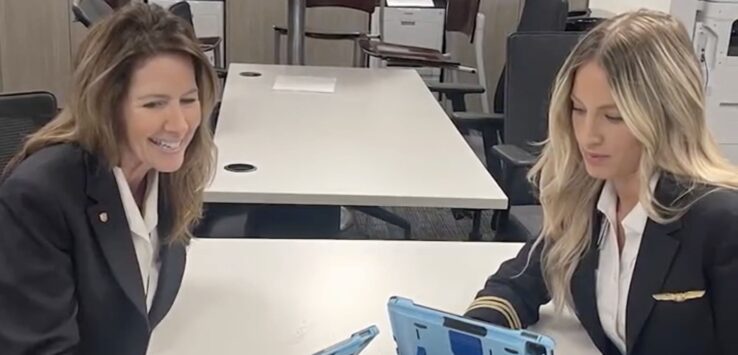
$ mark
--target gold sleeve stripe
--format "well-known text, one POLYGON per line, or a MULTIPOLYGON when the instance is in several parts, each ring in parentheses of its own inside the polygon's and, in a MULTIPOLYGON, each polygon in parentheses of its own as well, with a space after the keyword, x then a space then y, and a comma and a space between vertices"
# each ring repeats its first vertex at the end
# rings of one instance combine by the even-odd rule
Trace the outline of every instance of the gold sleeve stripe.
POLYGON ((515 309, 510 302, 503 298, 492 296, 486 296, 478 298, 472 303, 472 307, 479 303, 496 302, 500 304, 507 309, 507 310, 514 322, 514 327, 519 328, 517 329, 523 328, 519 317, 515 309))
POLYGON ((504 316, 508 324, 511 329, 517 329, 510 315, 504 308, 502 305, 495 303, 486 303, 484 304, 476 304, 471 306, 467 311, 471 311, 477 309, 486 308, 494 310, 498 312, 504 316))
POLYGON ((520 323, 516 319, 515 317, 506 306, 498 302, 490 301, 484 301, 477 303, 471 307, 472 309, 481 308, 489 308, 497 310, 505 316, 508 320, 511 329, 520 329, 521 327, 520 323))
POLYGON ((522 328, 521 322, 519 317, 515 309, 509 301, 505 299, 500 297, 490 296, 481 297, 476 299, 472 304, 473 305, 477 302, 481 302, 490 301, 499 302, 509 310, 509 312, 519 328, 522 328))

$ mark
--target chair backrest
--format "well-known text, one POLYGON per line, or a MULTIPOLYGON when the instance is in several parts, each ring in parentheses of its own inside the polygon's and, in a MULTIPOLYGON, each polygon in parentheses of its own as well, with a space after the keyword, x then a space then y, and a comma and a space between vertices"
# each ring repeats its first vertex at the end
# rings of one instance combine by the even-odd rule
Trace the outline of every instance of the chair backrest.
MULTIPOLYGON (((508 38, 507 45, 506 83, 504 135, 505 144, 515 145, 536 155, 539 153, 539 146, 532 145, 547 138, 548 118, 548 108, 553 84, 558 71, 568 55, 580 38, 581 32, 563 32, 515 33, 508 38)), ((501 180, 502 186, 512 205, 527 205, 538 204, 534 191, 526 178, 527 169, 509 169, 501 180)))
POLYGON ((568 12, 569 5, 567 0, 525 0, 525 2, 518 27, 516 32, 541 31, 555 31, 564 30, 568 12))
POLYGON ((512 144, 531 151, 536 150, 531 143, 543 141, 547 137, 548 121, 548 109, 550 97, 555 78, 564 61, 583 34, 576 32, 530 32, 528 33, 514 33, 508 38, 507 45, 506 84, 506 105, 504 131, 504 138, 505 144, 512 144))
POLYGON ((375 7, 377 3, 376 0, 306 0, 306 7, 341 7, 350 8, 361 11, 371 14, 375 11, 375 7))
POLYGON ((180 1, 170 6, 168 10, 175 15, 180 18, 186 21, 189 25, 194 27, 193 16, 192 10, 190 4, 186 1, 180 1))
POLYGON ((457 32, 465 34, 470 37, 470 39, 473 43, 476 26, 477 16, 479 12, 480 0, 449 0, 446 4, 446 32, 457 32))
MULTIPOLYGON (((568 4, 567 0, 525 0, 525 2, 518 27, 516 32, 526 32, 535 31, 539 32, 556 31, 562 31, 565 29, 568 10, 568 4)), ((504 68, 498 80, 495 94, 493 108, 494 112, 499 113, 505 112, 505 88, 504 84, 505 72, 504 68)))
POLYGON ((4 169, 7 163, 18 151, 26 136, 34 132, 52 119, 57 114, 57 103, 54 95, 48 92, 27 92, 23 93, 0 94, 0 175, 4 169))
POLYGON ((113 13, 113 9, 105 0, 74 0, 72 4, 72 11, 76 20, 83 24, 85 27, 89 27, 103 18, 113 13))
POLYGON ((369 16, 369 22, 371 22, 371 16, 377 7, 379 7, 379 26, 378 33, 382 39, 384 35, 384 25, 385 19, 384 19, 386 0, 380 0, 378 5, 376 0, 306 0, 306 8, 325 7, 339 7, 355 9, 367 13, 369 16))

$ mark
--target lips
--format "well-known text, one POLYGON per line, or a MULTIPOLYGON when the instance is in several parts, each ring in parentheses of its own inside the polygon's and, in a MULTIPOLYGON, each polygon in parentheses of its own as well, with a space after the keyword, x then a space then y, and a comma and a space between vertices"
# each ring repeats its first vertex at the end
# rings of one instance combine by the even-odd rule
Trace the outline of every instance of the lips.
POLYGON ((172 140, 153 138, 149 138, 149 141, 160 149, 166 152, 177 152, 181 149, 183 140, 172 140))
POLYGON ((601 154, 586 152, 584 153, 590 157, 595 158, 605 158, 609 157, 609 155, 601 154))
POLYGON ((600 164, 604 162, 610 157, 609 155, 594 153, 588 152, 584 152, 583 155, 585 160, 589 163, 595 165, 600 164))

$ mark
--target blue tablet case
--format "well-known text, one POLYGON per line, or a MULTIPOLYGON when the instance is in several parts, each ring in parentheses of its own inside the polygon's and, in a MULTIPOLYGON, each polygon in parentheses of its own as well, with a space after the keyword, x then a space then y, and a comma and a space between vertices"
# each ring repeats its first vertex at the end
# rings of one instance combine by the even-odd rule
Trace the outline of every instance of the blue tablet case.
POLYGON ((551 338, 524 330, 513 330, 436 310, 415 304, 411 300, 393 296, 388 302, 388 306, 392 330, 397 347, 397 355, 506 355, 552 355, 555 344, 551 338))
POLYGON ((378 328, 375 326, 371 326, 367 328, 351 335, 351 337, 347 339, 318 352, 312 355, 357 355, 374 339, 379 332, 378 328))

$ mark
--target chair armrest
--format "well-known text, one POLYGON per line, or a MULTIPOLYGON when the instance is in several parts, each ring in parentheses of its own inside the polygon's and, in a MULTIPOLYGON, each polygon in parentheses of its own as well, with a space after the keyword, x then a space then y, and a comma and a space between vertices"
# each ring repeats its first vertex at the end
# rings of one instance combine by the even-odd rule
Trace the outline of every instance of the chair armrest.
POLYGON ((502 164, 502 176, 498 179, 501 187, 508 197, 510 205, 521 205, 538 204, 535 194, 535 188, 528 181, 526 175, 537 159, 535 155, 515 145, 497 145, 492 148, 491 153, 501 160, 502 164))
POLYGON ((504 129, 504 114, 500 113, 489 113, 464 111, 465 112, 453 112, 449 114, 449 116, 455 125, 462 130, 467 130, 472 129, 481 131, 485 131, 485 129, 502 130, 504 129))
POLYGON ((432 83, 427 85, 430 91, 440 93, 445 95, 450 94, 459 94, 463 95, 470 94, 480 94, 485 92, 485 88, 483 86, 475 84, 451 83, 432 83))
POLYGON ((536 160, 535 156, 529 152, 515 145, 498 145, 493 147, 492 148, 492 153, 503 161, 503 163, 508 164, 516 168, 528 168, 532 167, 536 160))
POLYGON ((214 47, 219 45, 222 41, 222 37, 213 36, 211 37, 198 37, 198 41, 203 45, 210 46, 214 47))
POLYGON ((449 115, 453 120, 462 121, 490 121, 504 123, 504 113, 490 113, 467 111, 461 112, 453 112, 449 115))
MULTIPOLYGON (((367 33, 363 31, 336 31, 307 28, 305 30, 305 36, 309 38, 329 40, 357 40, 361 38, 374 39, 379 39, 381 35, 367 33)), ((273 30, 280 35, 288 35, 288 29, 286 26, 274 25, 273 30)))

